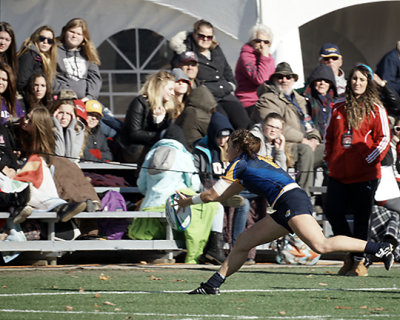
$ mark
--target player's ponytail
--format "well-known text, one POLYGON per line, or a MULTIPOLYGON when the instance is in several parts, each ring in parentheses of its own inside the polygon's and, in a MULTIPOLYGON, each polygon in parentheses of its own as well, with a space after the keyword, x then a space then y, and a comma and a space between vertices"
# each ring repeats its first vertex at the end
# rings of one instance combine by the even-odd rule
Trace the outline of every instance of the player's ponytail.
POLYGON ((250 158, 254 159, 260 148, 261 144, 261 140, 257 137, 252 134, 249 130, 241 129, 234 131, 230 136, 230 140, 234 147, 239 147, 240 150, 248 155, 250 158))

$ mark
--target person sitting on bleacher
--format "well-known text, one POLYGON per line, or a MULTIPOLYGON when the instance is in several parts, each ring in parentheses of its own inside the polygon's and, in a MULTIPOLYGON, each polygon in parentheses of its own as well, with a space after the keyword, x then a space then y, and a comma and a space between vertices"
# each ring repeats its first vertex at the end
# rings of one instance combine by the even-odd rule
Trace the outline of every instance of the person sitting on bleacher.
POLYGON ((76 111, 76 106, 74 100, 78 98, 73 90, 62 90, 57 101, 53 105, 51 112, 53 116, 53 120, 56 137, 55 154, 59 156, 63 156, 68 158, 75 163, 79 161, 83 146, 86 126, 77 116, 76 111))
POLYGON ((199 71, 198 58, 195 52, 191 51, 186 51, 179 55, 176 61, 177 67, 183 71, 190 80, 191 86, 191 93, 187 96, 184 109, 176 120, 175 123, 182 128, 188 145, 188 149, 191 153, 196 143, 207 134, 208 127, 212 114, 216 109, 217 103, 214 97, 208 88, 201 81, 196 78, 199 71))
MULTIPOLYGON (((21 159, 25 164, 13 179, 30 184, 31 197, 28 203, 34 210, 49 211, 54 211, 58 213, 61 222, 68 222, 72 217, 86 209, 86 203, 82 201, 69 203, 60 198, 50 170, 52 164, 55 144, 53 129, 52 120, 47 109, 40 106, 32 109, 25 117, 21 119, 21 130, 17 132, 20 139, 21 151, 21 159)), ((26 213, 19 221, 23 222, 31 213, 26 213)))
MULTIPOLYGON (((186 150, 183 132, 178 126, 172 125, 166 132, 164 138, 156 143, 147 154, 139 175, 137 183, 138 188, 145 196, 140 206, 140 211, 164 212, 167 198, 179 190, 188 194, 193 194, 199 190, 201 183, 194 164, 192 155, 186 150)), ((184 232, 187 253, 185 259, 185 263, 198 263, 211 232, 222 232, 223 224, 223 209, 217 202, 210 205, 197 205, 191 207, 192 215, 190 226, 184 232)), ((130 238, 147 240, 165 238, 165 228, 159 219, 147 219, 141 218, 133 221, 128 233, 130 238)), ((206 253, 224 257, 223 247, 213 248, 206 253), (218 248, 220 252, 215 252, 218 248)))
POLYGON ((83 155, 83 159, 86 161, 104 161, 108 162, 113 160, 113 156, 108 146, 107 140, 100 127, 100 121, 103 116, 102 105, 98 101, 94 100, 88 100, 85 105, 86 110, 87 126, 87 136, 85 140, 83 155))
POLYGON ((286 147, 284 134, 282 134, 285 122, 283 117, 276 113, 269 113, 263 120, 262 122, 254 125, 250 132, 261 140, 261 146, 258 155, 265 157, 270 156, 273 160, 273 161, 279 165, 282 169, 287 170, 287 156, 291 153, 286 147))
POLYGON ((140 95, 134 99, 127 110, 124 123, 120 132, 116 137, 116 141, 121 147, 120 154, 122 162, 140 163, 143 162, 144 157, 149 150, 161 137, 162 131, 167 128, 170 123, 170 115, 174 112, 175 106, 173 97, 174 95, 175 77, 170 73, 165 71, 161 71, 152 75, 147 79, 140 92, 140 95))
POLYGON ((320 143, 322 139, 318 130, 316 130, 310 117, 307 112, 306 100, 294 90, 295 83, 298 79, 298 75, 292 71, 290 65, 286 62, 282 62, 277 65, 276 71, 271 76, 269 80, 259 87, 257 92, 260 97, 252 114, 252 120, 256 123, 261 122, 268 113, 275 112, 281 115, 285 120, 285 127, 283 133, 289 148, 293 156, 293 162, 288 167, 295 167, 297 172, 296 177, 296 182, 310 195, 309 187, 313 186, 314 182, 314 169, 319 167, 324 163, 322 162, 324 146, 320 143))

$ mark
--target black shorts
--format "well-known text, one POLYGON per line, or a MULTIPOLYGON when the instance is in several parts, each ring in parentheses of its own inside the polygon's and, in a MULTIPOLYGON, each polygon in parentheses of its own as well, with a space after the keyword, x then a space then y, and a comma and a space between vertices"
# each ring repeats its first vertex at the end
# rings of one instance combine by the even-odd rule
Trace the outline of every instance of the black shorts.
POLYGON ((277 211, 270 215, 276 222, 285 228, 291 233, 294 233, 292 229, 289 227, 288 222, 291 218, 297 215, 306 214, 312 215, 313 209, 310 199, 306 193, 306 192, 299 188, 295 188, 284 193, 277 201, 274 208, 277 211))

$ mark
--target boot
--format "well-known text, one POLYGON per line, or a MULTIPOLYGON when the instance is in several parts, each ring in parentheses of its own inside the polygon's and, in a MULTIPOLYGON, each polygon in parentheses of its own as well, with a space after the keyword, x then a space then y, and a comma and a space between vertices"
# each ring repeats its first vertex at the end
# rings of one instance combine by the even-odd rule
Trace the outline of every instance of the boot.
POLYGON ((345 276, 352 268, 354 263, 353 256, 349 253, 347 253, 344 258, 344 264, 338 272, 338 275, 345 276))
POLYGON ((364 264, 365 260, 365 259, 360 257, 356 257, 355 256, 353 265, 351 269, 351 270, 346 273, 346 276, 368 276, 368 270, 364 264))
POLYGON ((214 264, 220 265, 224 262, 225 258, 225 254, 223 248, 223 246, 225 242, 222 233, 212 231, 210 234, 208 242, 208 248, 204 255, 202 256, 206 259, 205 260, 214 264))

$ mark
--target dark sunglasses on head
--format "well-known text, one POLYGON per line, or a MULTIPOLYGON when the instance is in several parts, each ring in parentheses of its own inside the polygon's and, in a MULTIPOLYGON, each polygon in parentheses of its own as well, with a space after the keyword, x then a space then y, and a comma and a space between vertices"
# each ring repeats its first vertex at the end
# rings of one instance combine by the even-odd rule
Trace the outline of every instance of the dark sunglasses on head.
POLYGON ((271 43, 270 42, 269 40, 255 39, 254 39, 252 40, 256 43, 261 43, 262 42, 267 45, 271 43))
POLYGON ((38 39, 39 39, 39 42, 45 42, 43 41, 47 40, 48 44, 52 45, 54 43, 54 39, 45 37, 41 35, 40 35, 38 39))
POLYGON ((292 75, 285 75, 279 74, 275 76, 278 80, 283 80, 281 79, 286 78, 288 80, 294 79, 294 76, 292 75))
POLYGON ((335 61, 339 59, 339 57, 337 56, 332 56, 330 57, 324 57, 323 60, 325 61, 334 60, 335 61))
POLYGON ((400 132, 400 126, 394 126, 394 131, 399 132, 400 132))
POLYGON ((203 34, 197 33, 197 37, 202 40, 205 41, 210 41, 214 38, 213 37, 212 35, 208 36, 207 36, 203 34))

